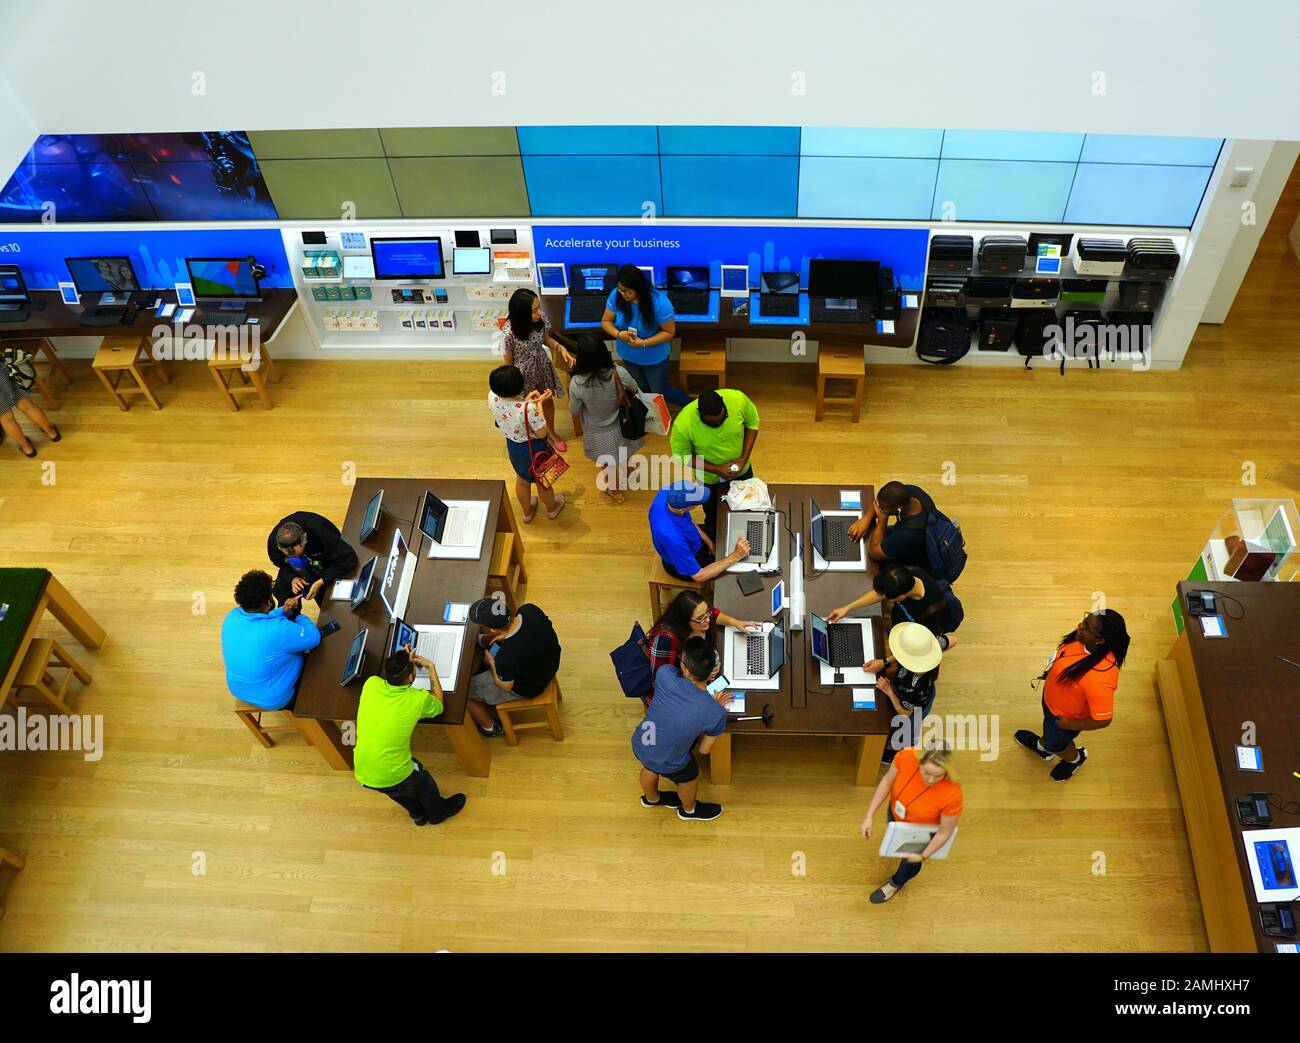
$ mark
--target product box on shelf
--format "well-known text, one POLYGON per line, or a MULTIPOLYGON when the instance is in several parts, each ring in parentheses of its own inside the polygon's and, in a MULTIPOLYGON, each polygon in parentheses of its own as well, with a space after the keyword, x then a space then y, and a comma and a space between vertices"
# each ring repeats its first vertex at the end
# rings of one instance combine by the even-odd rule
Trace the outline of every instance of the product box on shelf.
POLYGON ((314 251, 306 254, 302 266, 302 273, 305 278, 312 279, 327 279, 338 278, 340 274, 341 261, 337 252, 331 251, 314 251))
POLYGON ((1118 239, 1079 237, 1075 239, 1074 270, 1080 274, 1103 275, 1122 275, 1127 261, 1127 253, 1123 241, 1118 239))

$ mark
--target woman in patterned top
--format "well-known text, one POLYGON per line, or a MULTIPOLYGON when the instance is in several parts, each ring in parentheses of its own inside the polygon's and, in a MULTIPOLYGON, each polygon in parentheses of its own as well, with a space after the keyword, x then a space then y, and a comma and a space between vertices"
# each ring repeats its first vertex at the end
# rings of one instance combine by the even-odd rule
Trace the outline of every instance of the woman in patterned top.
MULTIPOLYGON (((548 439, 546 422, 542 414, 542 405, 551 392, 525 392, 523 376, 515 365, 502 365, 493 370, 489 378, 488 406, 496 425, 505 436, 507 453, 516 477, 515 494, 523 512, 522 520, 525 524, 533 522, 539 500, 530 493, 535 480, 531 470, 533 453, 545 451, 548 439)), ((546 507, 548 519, 555 519, 566 504, 565 498, 538 483, 538 494, 546 507)))
MULTIPOLYGON (((760 626, 757 622, 738 620, 711 605, 696 591, 684 590, 671 602, 647 635, 645 648, 650 661, 652 675, 661 666, 678 664, 686 641, 692 637, 708 637, 714 624, 741 629, 760 626)), ((648 707, 655 696, 652 690, 641 699, 648 707)))
POLYGON ((559 436, 554 426, 555 400, 565 398, 565 391, 558 378, 550 352, 558 349, 566 364, 572 366, 574 357, 557 338, 548 319, 544 316, 538 296, 530 290, 521 287, 513 293, 508 306, 508 320, 504 329, 504 362, 517 367, 524 376, 526 393, 551 391, 550 396, 542 400, 542 409, 546 422, 548 436, 558 452, 567 452, 567 445, 559 436))

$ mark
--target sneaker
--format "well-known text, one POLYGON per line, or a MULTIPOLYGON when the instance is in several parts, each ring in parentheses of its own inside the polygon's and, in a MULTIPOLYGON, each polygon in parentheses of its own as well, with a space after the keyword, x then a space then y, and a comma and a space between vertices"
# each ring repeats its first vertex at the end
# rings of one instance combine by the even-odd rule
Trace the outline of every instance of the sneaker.
POLYGON ((1050 760, 1054 755, 1043 751, 1039 747, 1039 737, 1033 732, 1026 730, 1019 730, 1014 733, 1014 737, 1017 743, 1029 750, 1044 760, 1050 760))
POLYGON ((428 819, 424 816, 420 816, 418 817, 413 817, 412 820, 413 824, 417 826, 423 826, 428 824, 428 819))
POLYGON ((505 732, 502 726, 499 722, 494 724, 492 728, 486 729, 480 726, 478 729, 483 737, 488 738, 494 738, 502 736, 505 732))
POLYGON ((648 802, 643 793, 641 800, 642 807, 651 808, 658 807, 681 808, 681 801, 679 795, 672 791, 659 791, 659 800, 655 803, 648 802))
POLYGON ((679 806, 676 813, 680 819, 688 821, 712 821, 722 814, 723 809, 720 804, 701 801, 697 801, 693 810, 689 813, 679 806))
POLYGON ((1055 765, 1050 774, 1054 781, 1062 782, 1069 780, 1086 761, 1088 756, 1086 748, 1078 747, 1079 758, 1073 762, 1061 760, 1055 765))
POLYGON ((891 881, 875 890, 869 897, 870 904, 883 904, 897 895, 902 889, 902 887, 894 887, 891 881), (886 885, 894 889, 892 893, 885 890, 886 885))
POLYGON ((464 807, 466 803, 466 796, 462 793, 456 793, 447 798, 448 810, 441 816, 427 820, 433 824, 438 824, 457 815, 464 807))

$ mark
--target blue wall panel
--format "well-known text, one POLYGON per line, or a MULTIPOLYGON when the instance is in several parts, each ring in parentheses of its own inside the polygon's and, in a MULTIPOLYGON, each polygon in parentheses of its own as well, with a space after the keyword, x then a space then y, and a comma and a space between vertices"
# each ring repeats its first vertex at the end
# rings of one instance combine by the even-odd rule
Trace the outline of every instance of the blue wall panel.
POLYGON ((1213 167, 1217 159, 1222 143, 1221 139, 1177 137, 1159 137, 1128 135, 1106 135, 1088 134, 1085 143, 1080 162, 1183 165, 1213 167))
POLYGON ((547 126, 545 127, 517 127, 520 150, 523 155, 549 155, 632 154, 653 155, 658 153, 657 127, 652 126, 547 126))
POLYGON ((801 154, 805 156, 927 158, 939 158, 943 137, 943 130, 917 129, 879 129, 805 126, 801 130, 801 154))
POLYGON ((1194 219, 1212 170, 1204 167, 1098 164, 1079 164, 1064 221, 1072 223, 1123 224, 1188 227, 1194 219))
POLYGON ((169 289, 177 282, 189 282, 184 262, 185 257, 253 257, 268 270, 262 286, 291 289, 293 282, 279 229, 188 229, 149 231, 95 231, 5 232, 3 244, 9 247, 1 256, 5 263, 18 264, 30 289, 55 290, 58 282, 71 280, 64 259, 68 257, 97 257, 128 256, 143 289, 169 289))
POLYGON ((664 156, 659 159, 662 173, 664 216, 737 217, 795 217, 797 210, 799 162, 798 157, 712 156, 664 156))
POLYGON ((1022 132, 988 132, 947 130, 944 135, 942 154, 945 159, 1031 160, 1053 162, 1077 162, 1083 143, 1084 134, 1070 134, 1022 132))
POLYGON ((646 201, 653 203, 656 213, 663 213, 659 177, 659 160, 657 156, 525 156, 522 160, 532 216, 604 216, 641 217, 646 201))
POLYGON ((659 126, 659 150, 664 155, 751 155, 798 156, 800 149, 800 129, 796 127, 668 126, 659 126))
POLYGON ((800 164, 798 216, 810 218, 865 218, 928 221, 939 161, 931 159, 847 158, 805 156, 800 164))
POLYGON ((1058 163, 962 160, 943 159, 940 164, 932 214, 932 219, 941 220, 950 216, 957 221, 995 221, 1060 222, 1065 210, 1075 169, 1075 164, 1058 163), (946 202, 955 203, 955 213, 948 215, 945 211, 946 202))

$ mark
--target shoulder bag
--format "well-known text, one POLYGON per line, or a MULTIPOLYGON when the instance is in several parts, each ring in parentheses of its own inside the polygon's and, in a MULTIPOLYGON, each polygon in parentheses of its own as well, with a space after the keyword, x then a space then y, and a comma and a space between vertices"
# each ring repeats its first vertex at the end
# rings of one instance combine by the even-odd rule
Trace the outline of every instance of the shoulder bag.
POLYGON ((644 439, 647 431, 647 419, 649 411, 645 404, 637 397, 627 394, 618 375, 618 368, 616 364, 612 370, 618 404, 619 426, 623 436, 632 441, 644 439))

